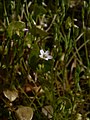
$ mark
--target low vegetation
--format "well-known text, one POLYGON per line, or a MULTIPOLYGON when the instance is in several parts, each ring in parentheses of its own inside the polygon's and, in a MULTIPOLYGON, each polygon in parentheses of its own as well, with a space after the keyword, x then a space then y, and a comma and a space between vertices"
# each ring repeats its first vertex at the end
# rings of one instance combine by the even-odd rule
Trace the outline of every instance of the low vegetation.
POLYGON ((89 50, 90 44, 90 0, 28 0, 0 0, 0 120, 90 120, 90 48, 89 50))

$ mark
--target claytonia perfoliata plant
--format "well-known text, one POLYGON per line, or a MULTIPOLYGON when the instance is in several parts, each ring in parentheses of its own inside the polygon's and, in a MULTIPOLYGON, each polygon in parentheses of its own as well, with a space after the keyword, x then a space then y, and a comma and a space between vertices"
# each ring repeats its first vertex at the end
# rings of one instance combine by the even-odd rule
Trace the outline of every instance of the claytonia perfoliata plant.
POLYGON ((48 60, 53 58, 50 54, 49 56, 49 52, 48 49, 45 53, 43 49, 42 50, 41 48, 39 57, 45 60, 48 60))

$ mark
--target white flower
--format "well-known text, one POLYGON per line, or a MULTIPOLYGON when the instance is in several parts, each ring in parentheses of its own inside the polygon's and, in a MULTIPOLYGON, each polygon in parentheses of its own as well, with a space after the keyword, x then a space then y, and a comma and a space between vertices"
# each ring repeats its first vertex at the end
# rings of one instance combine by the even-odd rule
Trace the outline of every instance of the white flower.
POLYGON ((45 60, 48 60, 53 58, 50 54, 49 56, 49 52, 48 49, 45 53, 42 48, 40 51, 40 53, 39 57, 45 60))
POLYGON ((28 30, 29 29, 25 28, 22 30, 27 32, 28 30))

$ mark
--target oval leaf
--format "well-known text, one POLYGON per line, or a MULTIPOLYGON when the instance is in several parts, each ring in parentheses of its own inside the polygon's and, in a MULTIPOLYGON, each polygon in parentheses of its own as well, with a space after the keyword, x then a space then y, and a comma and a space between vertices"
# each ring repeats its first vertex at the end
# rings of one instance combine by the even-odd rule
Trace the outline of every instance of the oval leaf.
POLYGON ((11 22, 8 27, 7 32, 8 32, 8 36, 11 38, 14 32, 15 33, 16 33, 20 31, 20 30, 24 31, 23 30, 25 27, 25 23, 20 21, 13 21, 15 22, 11 22))
POLYGON ((50 119, 52 118, 53 112, 53 107, 50 105, 46 106, 45 105, 42 109, 42 113, 50 119))
POLYGON ((21 106, 16 110, 16 117, 20 120, 32 120, 33 116, 33 111, 31 107, 21 106))
POLYGON ((33 109, 31 107, 21 106, 16 110, 16 115, 19 120, 32 120, 33 116, 33 109))
POLYGON ((6 89, 8 90, 3 91, 4 96, 9 99, 10 102, 13 102, 18 96, 18 91, 16 90, 10 90, 6 89))
POLYGON ((43 36, 47 36, 49 33, 44 30, 43 30, 39 28, 33 24, 32 27, 32 29, 30 31, 33 35, 43 37, 43 36))

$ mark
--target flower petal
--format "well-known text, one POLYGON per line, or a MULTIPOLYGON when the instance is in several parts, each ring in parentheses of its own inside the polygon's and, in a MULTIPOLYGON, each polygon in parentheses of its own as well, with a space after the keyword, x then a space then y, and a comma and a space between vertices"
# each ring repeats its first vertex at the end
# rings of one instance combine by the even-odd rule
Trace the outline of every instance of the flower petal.
POLYGON ((39 55, 40 58, 43 58, 43 55, 39 55))
POLYGON ((41 48, 39 57, 45 60, 48 60, 53 58, 50 54, 49 56, 49 52, 48 49, 45 53, 43 49, 42 50, 41 48))
POLYGON ((42 59, 47 60, 48 60, 48 57, 42 59))
POLYGON ((24 28, 23 31, 28 31, 28 29, 26 28, 24 28))
POLYGON ((49 56, 47 55, 49 55, 49 51, 47 50, 45 53, 45 55, 49 56))
POLYGON ((50 54, 48 57, 48 59, 52 59, 53 58, 50 54))
POLYGON ((44 53, 43 49, 41 49, 40 52, 41 55, 45 54, 44 53))

